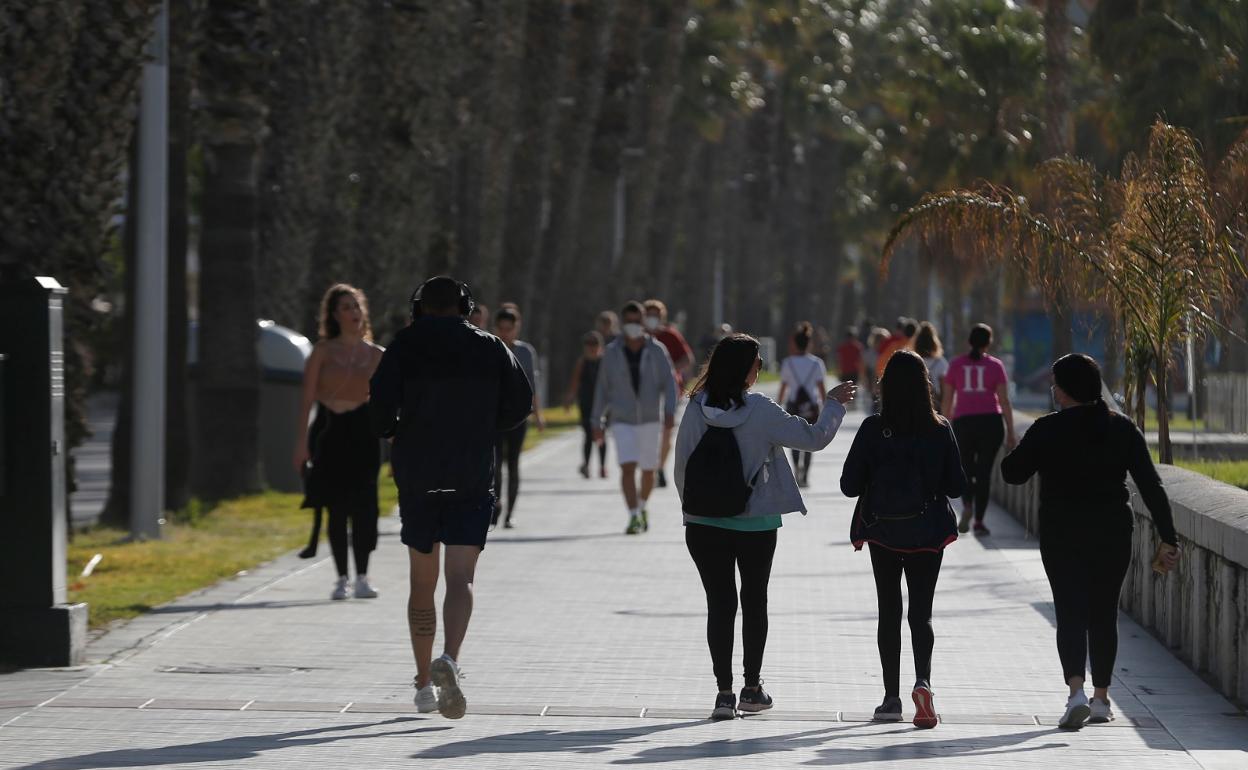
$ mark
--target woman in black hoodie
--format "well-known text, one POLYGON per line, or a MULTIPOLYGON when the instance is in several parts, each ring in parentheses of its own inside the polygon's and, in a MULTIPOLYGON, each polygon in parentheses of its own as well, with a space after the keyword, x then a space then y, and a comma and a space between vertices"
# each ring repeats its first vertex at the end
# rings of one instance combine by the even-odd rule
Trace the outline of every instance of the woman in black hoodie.
POLYGON ((1023 484, 1035 473, 1040 473, 1040 550, 1054 598, 1059 654, 1070 693, 1060 727, 1079 730, 1086 721, 1107 722, 1113 719, 1107 694, 1117 650, 1117 618, 1119 594, 1131 561, 1133 518, 1125 476, 1130 473, 1153 520, 1162 544, 1158 552, 1162 568, 1169 570, 1178 562, 1177 539, 1167 497, 1143 435, 1127 417, 1111 411, 1101 397, 1102 383, 1098 364, 1088 356, 1070 353, 1052 364, 1054 398, 1061 410, 1035 420, 1017 447, 1002 461, 1001 472, 1007 483, 1023 484), (1091 704, 1084 693, 1085 663, 1090 656, 1094 693, 1091 704))
POLYGON ((967 483, 953 429, 935 410, 927 368, 922 358, 912 351, 899 350, 890 357, 880 383, 881 413, 866 418, 857 432, 843 468, 840 487, 846 496, 859 498, 851 524, 850 538, 856 550, 868 544, 876 586, 879 615, 877 638, 886 696, 874 715, 875 721, 901 721, 902 703, 899 696, 902 610, 901 578, 904 573, 909 597, 908 615, 916 675, 912 696, 915 706, 914 725, 922 729, 938 725, 930 682, 934 636, 931 623, 933 599, 945 547, 957 539, 956 521, 948 500, 962 495, 967 483))

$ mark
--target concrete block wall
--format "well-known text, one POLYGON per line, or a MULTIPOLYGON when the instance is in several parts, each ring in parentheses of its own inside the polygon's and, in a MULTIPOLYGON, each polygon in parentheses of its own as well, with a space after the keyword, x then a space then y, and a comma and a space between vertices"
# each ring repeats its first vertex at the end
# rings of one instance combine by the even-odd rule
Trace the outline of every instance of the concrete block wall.
MULTIPOLYGON (((1155 575, 1150 566, 1158 542, 1149 514, 1128 478, 1136 521, 1133 536, 1134 558, 1120 597, 1121 608, 1163 641, 1183 660, 1230 699, 1248 703, 1248 492, 1180 468, 1160 465, 1159 471, 1169 496, 1182 551, 1179 569, 1167 576, 1155 575)), ((997 466, 992 492, 994 499, 1025 526, 1029 534, 1038 536, 1039 478, 1034 476, 1026 485, 1005 485, 997 466)), ((1031 422, 1019 420, 1015 428, 1021 437, 1031 422)))

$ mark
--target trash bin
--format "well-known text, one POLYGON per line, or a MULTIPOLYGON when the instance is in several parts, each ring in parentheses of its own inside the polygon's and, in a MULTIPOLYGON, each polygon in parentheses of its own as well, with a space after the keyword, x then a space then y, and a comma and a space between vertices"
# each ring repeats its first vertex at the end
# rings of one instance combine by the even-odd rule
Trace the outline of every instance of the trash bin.
MULTIPOLYGON (((269 320, 258 320, 256 350, 261 373, 260 412, 260 454, 264 484, 270 489, 286 492, 302 491, 302 480, 291 465, 300 404, 304 366, 313 346, 305 336, 269 320)), ((188 364, 193 374, 197 363, 197 323, 191 322, 188 343, 188 364)))

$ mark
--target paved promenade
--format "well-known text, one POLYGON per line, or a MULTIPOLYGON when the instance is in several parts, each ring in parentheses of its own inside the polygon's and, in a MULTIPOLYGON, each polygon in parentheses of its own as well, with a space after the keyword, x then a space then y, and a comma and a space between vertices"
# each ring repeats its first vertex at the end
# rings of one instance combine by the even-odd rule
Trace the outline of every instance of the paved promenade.
MULTIPOLYGON (((771 631, 763 675, 777 705, 770 714, 721 724, 706 721, 716 690, 704 641, 704 597, 683 541, 675 493, 657 489, 649 534, 628 538, 616 479, 584 481, 576 474, 578 437, 560 437, 527 454, 518 528, 493 536, 481 560, 474 622, 462 657, 470 714, 458 722, 417 714, 411 704, 411 664, 404 617, 406 560, 394 520, 386 520, 371 576, 383 595, 376 601, 329 602, 333 571, 327 552, 311 563, 288 556, 156 611, 94 641, 84 670, 0 673, 0 769, 77 770, 92 768, 464 768, 658 766, 712 768, 733 757, 750 767, 831 766, 955 768, 1248 769, 1248 720, 1125 617, 1114 696, 1118 722, 1068 734, 1053 727, 1064 701, 1048 592, 1034 544, 1001 511, 990 512, 991 538, 961 540, 949 548, 937 595, 933 684, 942 724, 932 731, 864 722, 882 695, 875 645, 875 602, 868 557, 846 542, 851 507, 835 487, 857 420, 851 417, 834 443, 813 464, 808 516, 785 517, 771 587, 771 631)), ((903 652, 903 688, 909 668, 909 646, 903 652)))

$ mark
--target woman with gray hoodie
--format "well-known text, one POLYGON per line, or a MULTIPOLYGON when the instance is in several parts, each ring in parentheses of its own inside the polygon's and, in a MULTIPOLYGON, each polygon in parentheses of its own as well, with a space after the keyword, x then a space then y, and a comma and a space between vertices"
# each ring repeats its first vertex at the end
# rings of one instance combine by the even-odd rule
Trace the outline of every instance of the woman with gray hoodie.
MULTIPOLYGON (((674 479, 683 504, 687 547, 701 577, 708 605, 707 638, 718 688, 712 719, 733 719, 739 704, 733 690, 732 658, 737 601, 736 572, 741 574, 740 600, 742 612, 745 680, 739 703, 741 712, 759 712, 773 707, 772 698, 762 689, 760 675, 768 628, 767 589, 782 514, 806 510, 784 450, 820 451, 831 442, 857 389, 855 383, 843 383, 827 393, 827 406, 814 424, 791 414, 765 395, 749 392, 762 366, 759 342, 746 334, 734 334, 719 341, 691 393, 691 399, 680 426, 675 449, 674 479), (701 516, 689 513, 693 489, 688 488, 690 460, 705 437, 719 446, 718 457, 740 458, 739 468, 723 467, 724 480, 733 472, 739 474, 748 497, 742 500, 744 509, 732 515, 701 516), (727 434, 712 430, 727 428, 732 433, 729 451, 722 451, 727 434)), ((737 485, 734 479, 723 486, 737 485)))

